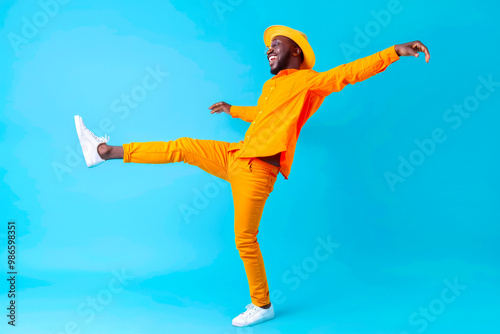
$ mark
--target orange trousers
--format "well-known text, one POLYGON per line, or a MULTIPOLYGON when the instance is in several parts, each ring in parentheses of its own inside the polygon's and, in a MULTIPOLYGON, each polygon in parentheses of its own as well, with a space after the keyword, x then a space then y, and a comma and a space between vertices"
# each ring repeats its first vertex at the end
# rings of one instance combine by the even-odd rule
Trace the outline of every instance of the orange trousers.
POLYGON ((231 184, 234 208, 234 222, 235 242, 246 271, 252 303, 258 306, 267 305, 270 301, 268 286, 263 259, 257 239, 259 225, 266 201, 272 191, 280 169, 257 158, 235 158, 237 151, 226 152, 231 143, 211 140, 201 140, 184 137, 176 140, 164 142, 135 142, 123 145, 124 153, 124 162, 156 164, 183 162, 194 165, 211 174, 227 181, 231 184))

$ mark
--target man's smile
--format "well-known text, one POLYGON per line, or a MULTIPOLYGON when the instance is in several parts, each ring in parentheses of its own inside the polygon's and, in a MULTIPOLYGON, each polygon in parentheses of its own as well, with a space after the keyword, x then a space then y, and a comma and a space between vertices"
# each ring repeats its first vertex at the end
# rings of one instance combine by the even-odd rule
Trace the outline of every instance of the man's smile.
POLYGON ((268 56, 269 63, 271 66, 276 62, 277 56, 274 54, 272 54, 268 56))

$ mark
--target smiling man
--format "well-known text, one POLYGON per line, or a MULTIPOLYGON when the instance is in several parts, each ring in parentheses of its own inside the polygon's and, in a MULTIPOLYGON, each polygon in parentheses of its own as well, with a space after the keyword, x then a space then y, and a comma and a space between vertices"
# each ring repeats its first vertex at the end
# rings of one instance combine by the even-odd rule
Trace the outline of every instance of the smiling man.
POLYGON ((233 319, 232 324, 236 326, 254 325, 273 318, 274 310, 270 298, 263 258, 257 240, 258 229, 266 201, 272 191, 279 172, 288 180, 299 134, 303 125, 317 110, 328 95, 342 90, 347 84, 355 84, 383 71, 401 56, 417 56, 424 51, 426 62, 431 58, 427 47, 418 41, 392 46, 373 55, 321 72, 312 71, 316 58, 305 34, 289 27, 276 25, 268 28, 264 33, 264 41, 268 49, 266 53, 273 77, 265 82, 256 106, 247 107, 230 105, 225 102, 218 102, 209 107, 212 114, 223 112, 250 123, 244 139, 236 143, 194 139, 185 137, 165 142, 134 142, 117 146, 108 146, 109 137, 97 137, 85 126, 80 116, 75 116, 76 129, 88 168, 111 159, 121 159, 125 162, 157 164, 184 162, 198 167, 211 174, 230 182, 233 196, 235 241, 247 275, 251 301, 243 312, 233 319))

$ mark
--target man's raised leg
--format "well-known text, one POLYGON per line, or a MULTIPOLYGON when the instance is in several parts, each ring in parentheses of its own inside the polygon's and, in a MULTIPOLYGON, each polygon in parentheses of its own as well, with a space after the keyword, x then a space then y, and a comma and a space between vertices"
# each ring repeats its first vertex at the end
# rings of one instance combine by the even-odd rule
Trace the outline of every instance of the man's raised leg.
POLYGON ((203 140, 184 137, 169 141, 139 142, 134 142, 120 146, 112 146, 108 145, 109 137, 98 137, 84 125, 82 118, 76 114, 75 123, 77 132, 85 159, 88 167, 93 167, 98 165, 106 160, 117 159, 122 159, 126 163, 139 163, 158 164, 179 162, 183 162, 194 165, 211 174, 228 181, 227 165, 228 161, 227 149, 229 148, 229 143, 220 141, 208 140, 203 140))

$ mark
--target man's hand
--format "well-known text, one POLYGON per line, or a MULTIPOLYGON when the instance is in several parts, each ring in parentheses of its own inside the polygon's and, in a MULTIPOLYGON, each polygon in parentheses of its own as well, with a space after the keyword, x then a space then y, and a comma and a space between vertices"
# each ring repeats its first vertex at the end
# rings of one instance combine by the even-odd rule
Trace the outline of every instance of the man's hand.
POLYGON ((224 112, 230 115, 230 111, 231 105, 225 102, 218 102, 209 107, 210 111, 211 109, 211 114, 215 113, 219 113, 224 112))
POLYGON ((415 41, 413 42, 405 43, 403 44, 395 45, 395 49, 396 53, 400 56, 412 56, 417 57, 419 56, 419 52, 424 52, 425 54, 425 59, 427 63, 429 62, 430 58, 430 54, 428 49, 424 44, 419 41, 415 41))

